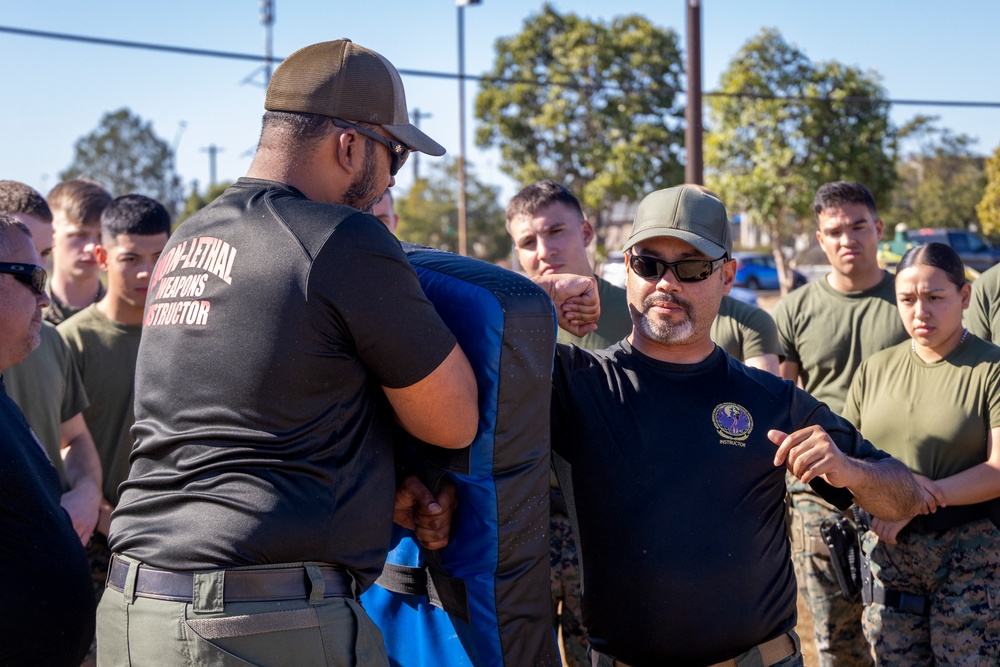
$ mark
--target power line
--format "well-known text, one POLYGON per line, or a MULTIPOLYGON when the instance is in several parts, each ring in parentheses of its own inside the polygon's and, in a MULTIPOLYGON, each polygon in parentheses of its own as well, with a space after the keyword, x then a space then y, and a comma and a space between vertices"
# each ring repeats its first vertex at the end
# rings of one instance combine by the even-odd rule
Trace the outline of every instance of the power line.
MULTIPOLYGON (((128 48, 173 53, 185 55, 266 62, 280 63, 283 59, 272 56, 141 42, 36 30, 0 25, 0 32, 30 37, 64 40, 122 48, 128 48)), ((877 98, 850 96, 833 98, 771 95, 755 93, 734 93, 719 91, 703 91, 702 96, 728 97, 753 100, 769 100, 799 103, 885 104, 903 106, 931 106, 1000 109, 1000 101, 981 101, 877 98)), ((630 93, 638 93, 618 86, 604 84, 599 86, 566 82, 557 82, 540 80, 498 77, 465 74, 463 79, 491 83, 526 84, 568 88, 577 90, 610 89, 630 93)), ((397 69, 401 75, 418 77, 457 80, 461 77, 456 73, 423 70, 397 69)), ((683 94, 683 89, 675 91, 683 94)))

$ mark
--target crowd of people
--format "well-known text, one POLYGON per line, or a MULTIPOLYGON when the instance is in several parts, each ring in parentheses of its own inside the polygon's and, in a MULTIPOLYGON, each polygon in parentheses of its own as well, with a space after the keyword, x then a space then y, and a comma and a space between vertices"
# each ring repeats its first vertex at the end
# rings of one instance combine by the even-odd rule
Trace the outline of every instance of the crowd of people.
MULTIPOLYGON (((466 355, 425 294, 394 233, 398 222, 389 188, 412 150, 439 157, 445 149, 410 123, 400 74, 383 56, 345 39, 303 47, 280 64, 268 88, 259 146, 248 174, 173 232, 164 206, 137 193, 117 197, 85 177, 59 184, 46 196, 15 180, 0 181, 0 475, 6 490, 0 520, 6 638, 0 651, 3 665, 389 665, 381 635, 357 600, 383 568, 392 520, 413 529, 426 549, 446 546, 455 503, 454 486, 432 491, 394 467, 391 432, 398 426, 434 448, 468 447, 479 427, 476 377, 466 355)), ((639 204, 625 250, 625 288, 596 277, 587 252, 596 235, 577 198, 561 183, 542 181, 524 187, 507 206, 506 227, 522 271, 551 297, 560 329, 552 370, 550 548, 552 619, 568 666, 802 666, 795 600, 800 590, 810 605, 821 666, 997 664, 1000 654, 1000 558, 995 501, 1000 490, 1000 351, 990 337, 1000 337, 1000 268, 970 286, 958 255, 939 243, 907 252, 893 276, 878 266, 876 246, 884 228, 871 194, 861 183, 830 182, 815 193, 816 238, 832 270, 780 300, 772 316, 728 296, 736 273, 729 216, 719 196, 694 183, 651 192, 639 204), (822 530, 832 516, 854 527, 860 538, 864 595, 848 594, 822 530)))

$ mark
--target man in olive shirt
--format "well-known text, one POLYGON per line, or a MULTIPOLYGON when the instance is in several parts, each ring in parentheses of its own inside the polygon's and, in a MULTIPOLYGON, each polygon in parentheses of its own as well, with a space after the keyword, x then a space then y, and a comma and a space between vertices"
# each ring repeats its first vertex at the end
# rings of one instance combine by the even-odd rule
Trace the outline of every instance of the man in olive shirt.
POLYGON ((94 251, 100 240, 100 214, 112 198, 111 194, 98 183, 87 178, 78 178, 59 183, 48 194, 48 203, 52 210, 54 235, 52 255, 53 267, 49 288, 51 303, 45 315, 46 320, 57 325, 82 309, 102 299, 105 293, 94 251))
MULTIPOLYGON (((840 414, 855 370, 866 357, 908 338, 896 309, 893 277, 877 266, 877 245, 884 229, 871 194, 861 183, 833 182, 820 187, 813 203, 818 227, 816 237, 832 268, 825 279, 813 281, 780 300, 774 313, 785 358, 780 367, 783 378, 799 382, 805 390, 840 414)), ((868 666, 873 664, 861 627, 862 603, 844 599, 819 532, 821 520, 837 510, 801 484, 789 479, 792 512, 791 533, 798 584, 812 612, 821 667, 868 666)))

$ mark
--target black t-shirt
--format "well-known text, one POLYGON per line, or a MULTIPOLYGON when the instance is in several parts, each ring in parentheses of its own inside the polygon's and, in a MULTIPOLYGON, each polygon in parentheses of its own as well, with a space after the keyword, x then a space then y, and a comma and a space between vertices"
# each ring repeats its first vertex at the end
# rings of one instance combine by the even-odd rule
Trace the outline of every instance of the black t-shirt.
MULTIPOLYGON (((686 366, 651 360, 624 341, 605 350, 590 352, 559 345, 554 380, 552 439, 557 468, 576 528, 583 581, 584 624, 594 647, 632 665, 705 665, 728 659, 795 627, 796 588, 784 518, 785 468, 773 465, 776 447, 766 436, 770 428, 791 432, 812 423, 823 426, 843 451, 863 459, 887 457, 862 438, 851 425, 804 392, 766 372, 747 368, 718 348, 703 362, 686 366)), ((843 508, 852 504, 850 492, 819 482, 813 486, 823 497, 843 508)))
POLYGON ((213 203, 183 223, 166 247, 152 275, 137 366, 135 443, 128 480, 122 484, 111 532, 111 549, 153 565, 175 569, 199 569, 301 561, 333 562, 350 568, 365 587, 378 575, 389 547, 394 478, 389 432, 392 417, 381 387, 406 387, 428 376, 451 351, 456 341, 426 298, 398 242, 377 219, 350 208, 313 202, 291 187, 268 181, 241 179, 213 203))
POLYGON ((3 639, 0 643, 0 665, 78 666, 90 646, 95 624, 95 601, 88 564, 80 541, 67 514, 60 505, 61 488, 58 475, 18 408, 8 396, 0 377, 0 484, 2 503, 0 519, 0 623, 3 639))

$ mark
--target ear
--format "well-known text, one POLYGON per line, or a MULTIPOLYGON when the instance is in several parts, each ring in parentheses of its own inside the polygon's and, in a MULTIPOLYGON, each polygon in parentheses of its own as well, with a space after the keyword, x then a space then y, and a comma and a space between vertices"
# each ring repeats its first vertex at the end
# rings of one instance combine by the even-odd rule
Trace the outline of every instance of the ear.
POLYGON ((877 236, 877 240, 881 240, 883 236, 884 227, 884 223, 880 217, 875 220, 875 227, 877 236))
POLYGON ((338 163, 348 174, 352 174, 363 166, 365 143, 355 130, 348 129, 340 129, 338 134, 333 134, 335 158, 338 163))
POLYGON ((94 247, 94 254, 100 270, 107 272, 108 270, 108 251, 103 245, 99 244, 94 247))
POLYGON ((736 268, 737 264, 736 260, 731 259, 722 266, 722 273, 724 289, 725 289, 724 294, 728 295, 735 282, 736 268))
POLYGON ((583 242, 585 247, 589 246, 591 242, 595 237, 595 233, 593 228, 591 224, 587 220, 583 220, 581 224, 581 230, 583 242))
POLYGON ((961 287, 960 292, 961 299, 963 309, 967 309, 970 305, 971 289, 971 285, 968 281, 961 287))

